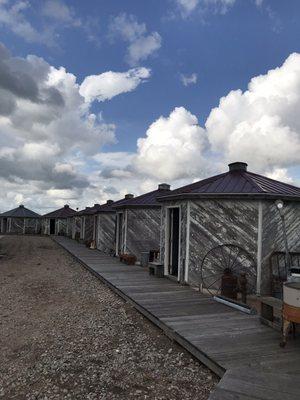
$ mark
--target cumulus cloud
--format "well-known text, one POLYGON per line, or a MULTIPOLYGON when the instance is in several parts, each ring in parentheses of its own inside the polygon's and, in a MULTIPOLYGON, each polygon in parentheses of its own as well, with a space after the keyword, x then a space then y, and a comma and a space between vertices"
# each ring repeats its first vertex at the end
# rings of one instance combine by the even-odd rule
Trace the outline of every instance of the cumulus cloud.
POLYGON ((20 196, 29 204, 34 203, 35 207, 45 207, 45 204, 59 205, 68 197, 84 203, 83 193, 95 201, 97 196, 105 197, 105 190, 95 186, 95 181, 106 187, 100 181, 98 168, 94 181, 89 177, 90 163, 98 161, 92 157, 100 154, 103 144, 111 144, 115 142, 115 126, 104 122, 102 117, 91 112, 92 102, 101 95, 109 98, 125 91, 131 91, 150 74, 149 70, 140 68, 125 74, 130 83, 125 87, 122 79, 114 83, 113 89, 109 81, 110 74, 101 74, 102 95, 98 86, 97 92, 90 93, 88 101, 81 94, 82 87, 77 81, 76 76, 62 67, 57 68, 47 63, 44 59, 31 55, 25 58, 15 57, 1 44, 0 49, 0 176, 1 191, 0 208, 16 205, 11 203, 19 200, 20 196))
POLYGON ((300 54, 293 53, 289 56, 282 66, 267 72, 267 74, 255 77, 249 82, 248 89, 244 93, 240 90, 232 91, 220 100, 219 106, 212 110, 206 122, 207 134, 213 150, 224 154, 226 160, 239 159, 249 160, 251 166, 261 170, 271 167, 286 167, 300 162, 300 121, 298 112, 300 105, 300 54))
POLYGON ((211 111, 203 128, 198 125, 197 117, 182 107, 175 108, 168 117, 161 117, 151 124, 146 133, 146 137, 138 139, 137 148, 137 153, 134 163, 136 170, 151 178, 170 180, 186 178, 192 181, 194 177, 203 177, 203 168, 213 168, 212 163, 219 171, 224 169, 227 163, 238 160, 246 161, 252 170, 286 182, 292 182, 287 168, 300 164, 300 120, 298 111, 300 107, 300 54, 293 53, 289 56, 281 66, 269 71, 265 74, 252 78, 246 91, 236 90, 232 91, 222 98, 218 106, 211 111))
POLYGON ((108 100, 122 93, 130 92, 137 88, 138 85, 146 81, 150 76, 150 70, 146 68, 135 68, 123 73, 110 71, 97 75, 92 75, 85 78, 80 87, 79 93, 84 97, 87 102, 90 102, 95 100, 102 101, 108 100))
POLYGON ((138 22, 135 16, 122 13, 114 18, 111 22, 109 29, 109 34, 112 39, 118 37, 120 38, 128 43, 126 58, 127 63, 133 66, 138 65, 141 61, 145 60, 154 53, 161 47, 162 41, 161 37, 158 32, 147 33, 146 24, 138 22))
POLYGON ((190 177, 199 172, 200 167, 203 163, 203 155, 206 145, 205 130, 198 125, 197 117, 193 115, 183 107, 178 107, 173 110, 168 117, 161 117, 150 125, 146 133, 146 138, 140 138, 137 143, 137 155, 135 161, 135 165, 138 170, 150 176, 154 176, 158 179, 176 179, 184 177, 190 177))
POLYGON ((193 73, 189 75, 181 74, 180 78, 183 85, 187 87, 188 86, 194 84, 196 84, 198 78, 196 73, 193 73))

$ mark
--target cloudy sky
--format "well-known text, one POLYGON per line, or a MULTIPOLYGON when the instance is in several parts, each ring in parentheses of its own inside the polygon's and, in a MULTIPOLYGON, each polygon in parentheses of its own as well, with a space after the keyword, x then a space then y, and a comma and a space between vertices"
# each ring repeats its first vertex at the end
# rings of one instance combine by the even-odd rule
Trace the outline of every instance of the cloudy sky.
POLYGON ((250 170, 300 185, 300 2, 295 0, 125 0, 98 1, 94 0, 0 0, 0 210, 4 211, 22 203, 35 210, 44 213, 68 203, 75 208, 120 198, 126 193, 140 194, 153 189, 161 182, 171 183, 173 188, 226 170, 229 161, 247 161, 250 170))

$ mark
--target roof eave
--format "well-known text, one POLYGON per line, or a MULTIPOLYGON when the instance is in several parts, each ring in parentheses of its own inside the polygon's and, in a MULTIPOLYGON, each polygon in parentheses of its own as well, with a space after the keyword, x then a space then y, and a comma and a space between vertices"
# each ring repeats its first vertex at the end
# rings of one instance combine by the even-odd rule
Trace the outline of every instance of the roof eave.
POLYGON ((161 204, 125 204, 127 205, 123 204, 125 205, 117 205, 113 208, 118 209, 125 209, 140 208, 138 209, 145 208, 160 208, 161 206, 161 204))
POLYGON ((164 202, 178 200, 206 199, 238 199, 269 200, 273 200, 280 199, 288 201, 300 201, 300 196, 294 195, 273 194, 261 193, 183 193, 181 194, 176 194, 162 197, 158 197, 157 200, 163 203, 164 202))

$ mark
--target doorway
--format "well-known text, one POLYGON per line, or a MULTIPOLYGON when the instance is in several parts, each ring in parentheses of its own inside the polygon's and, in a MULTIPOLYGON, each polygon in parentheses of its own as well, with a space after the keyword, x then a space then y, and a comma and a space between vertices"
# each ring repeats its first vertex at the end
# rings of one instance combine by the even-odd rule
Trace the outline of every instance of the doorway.
POLYGON ((3 218, 2 221, 2 233, 6 233, 7 231, 7 218, 3 218))
POLYGON ((55 219, 50 219, 50 235, 54 235, 55 233, 55 219))
POLYGON ((174 276, 178 277, 179 265, 179 261, 180 239, 180 211, 178 207, 174 208, 169 208, 168 211, 168 274, 174 276))

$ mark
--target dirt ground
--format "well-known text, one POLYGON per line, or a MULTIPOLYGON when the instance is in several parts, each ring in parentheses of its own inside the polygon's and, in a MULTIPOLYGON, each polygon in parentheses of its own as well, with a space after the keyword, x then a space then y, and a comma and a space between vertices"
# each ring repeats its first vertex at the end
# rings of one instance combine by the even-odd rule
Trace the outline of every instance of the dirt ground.
POLYGON ((171 341, 158 329, 93 276, 49 238, 34 236, 5 236, 0 239, 0 398, 21 400, 28 399, 68 399, 75 400, 110 399, 206 399, 218 380, 214 375, 175 343, 171 341))

